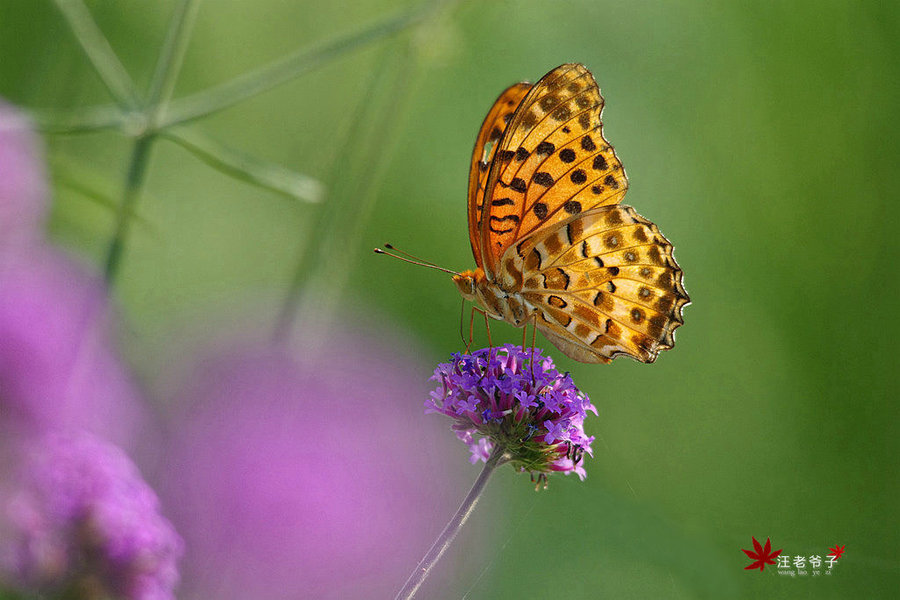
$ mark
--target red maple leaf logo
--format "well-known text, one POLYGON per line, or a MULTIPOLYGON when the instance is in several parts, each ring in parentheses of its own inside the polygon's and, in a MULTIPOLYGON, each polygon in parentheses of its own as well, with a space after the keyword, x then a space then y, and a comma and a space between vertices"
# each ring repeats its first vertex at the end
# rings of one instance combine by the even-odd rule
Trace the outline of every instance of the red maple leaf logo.
POLYGON ((770 539, 767 538, 764 548, 753 536, 752 540, 755 552, 744 549, 741 550, 749 557, 755 561, 744 568, 745 570, 758 569, 763 572, 765 564, 771 565, 775 564, 775 558, 782 552, 782 548, 773 552, 772 553, 770 539))
POLYGON ((841 557, 844 551, 846 545, 840 546, 836 546, 828 549, 831 551, 828 556, 833 556, 835 560, 841 557))

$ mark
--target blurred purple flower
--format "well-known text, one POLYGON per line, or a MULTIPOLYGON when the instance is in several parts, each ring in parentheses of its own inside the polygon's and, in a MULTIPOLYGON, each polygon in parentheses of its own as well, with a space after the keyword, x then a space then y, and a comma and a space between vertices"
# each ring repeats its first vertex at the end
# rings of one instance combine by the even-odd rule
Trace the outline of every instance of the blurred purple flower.
POLYGON ((47 207, 45 201, 47 194, 42 158, 41 144, 23 115, 8 104, 0 100, 0 252, 19 245, 26 245, 42 237, 41 231, 47 207))
POLYGON ((36 431, 51 429, 84 428, 123 445, 131 441, 143 416, 138 394, 127 373, 114 354, 108 335, 106 318, 109 311, 102 285, 50 248, 36 248, 27 257, 0 268, 0 430, 11 427, 36 431))
POLYGON ((486 461, 494 447, 499 444, 510 455, 513 466, 521 470, 544 475, 550 472, 577 473, 582 480, 586 474, 581 460, 585 453, 592 454, 591 444, 594 438, 585 435, 583 424, 587 411, 597 412, 586 395, 575 386, 568 374, 559 374, 550 358, 542 356, 540 348, 526 349, 508 344, 500 347, 479 349, 469 354, 453 354, 451 362, 439 364, 431 379, 440 383, 425 402, 426 412, 438 412, 454 419, 453 428, 458 438, 470 447, 472 462, 486 461))
POLYGON ((43 240, 42 231, 47 199, 40 145, 29 129, 27 121, 10 106, 0 101, 0 439, 13 431, 85 428, 121 444, 131 441, 142 416, 137 392, 112 350, 106 325, 109 310, 104 285, 43 240))
POLYGON ((439 442, 438 430, 424 425, 413 408, 427 387, 416 375, 418 363, 395 349, 409 346, 337 327, 329 330, 327 343, 304 354, 305 363, 281 350, 242 351, 227 358, 207 362, 177 399, 187 411, 176 416, 172 452, 166 463, 169 476, 160 493, 186 543, 183 598, 344 599, 390 597, 438 533, 459 495, 461 473, 447 468, 444 453, 452 448, 439 442))
POLYGON ((0 530, 0 562, 7 579, 28 592, 76 598, 113 598, 129 600, 162 600, 174 598, 173 589, 178 579, 176 561, 182 552, 182 543, 169 522, 160 516, 157 497, 128 458, 118 448, 85 434, 49 434, 32 440, 21 448, 20 467, 12 485, 8 484, 0 506, 6 514, 5 531, 0 530))

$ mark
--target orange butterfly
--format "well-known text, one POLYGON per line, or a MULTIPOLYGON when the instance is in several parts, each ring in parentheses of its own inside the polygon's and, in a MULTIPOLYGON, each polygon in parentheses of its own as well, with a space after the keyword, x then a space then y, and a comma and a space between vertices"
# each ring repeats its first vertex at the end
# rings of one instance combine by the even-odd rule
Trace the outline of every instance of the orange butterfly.
POLYGON ((637 214, 631 207, 619 204, 627 188, 627 179, 621 163, 602 134, 601 114, 604 102, 594 77, 583 65, 565 64, 549 72, 536 84, 518 83, 503 91, 488 113, 477 136, 471 164, 468 194, 468 227, 476 268, 452 276, 463 298, 479 303, 489 316, 522 327, 530 321, 565 355, 582 362, 608 362, 621 354, 648 363, 674 344, 674 330, 683 323, 682 309, 690 300, 682 284, 683 272, 674 260, 671 245, 654 224, 637 214))

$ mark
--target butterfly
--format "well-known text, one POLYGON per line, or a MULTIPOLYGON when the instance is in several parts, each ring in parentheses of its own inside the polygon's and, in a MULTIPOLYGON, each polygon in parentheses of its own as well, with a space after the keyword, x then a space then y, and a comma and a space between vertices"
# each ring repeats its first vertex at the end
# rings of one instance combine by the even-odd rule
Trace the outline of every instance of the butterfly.
POLYGON ((604 101, 594 77, 584 65, 564 64, 546 74, 536 84, 518 83, 507 88, 493 104, 478 133, 471 161, 468 194, 468 230, 476 267, 452 276, 463 298, 480 304, 488 316, 522 327, 531 323, 565 355, 580 362, 605 363, 621 355, 647 363, 653 362, 660 351, 674 347, 674 330, 683 323, 682 309, 690 300, 682 283, 683 273, 673 257, 673 247, 656 226, 621 202, 629 182, 612 146, 603 138, 601 117, 604 101))

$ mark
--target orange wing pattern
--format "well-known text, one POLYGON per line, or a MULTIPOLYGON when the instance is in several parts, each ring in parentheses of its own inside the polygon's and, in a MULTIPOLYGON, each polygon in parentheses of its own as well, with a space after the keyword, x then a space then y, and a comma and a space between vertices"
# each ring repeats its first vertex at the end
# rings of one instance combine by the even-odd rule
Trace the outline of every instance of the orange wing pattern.
POLYGON ((628 205, 612 205, 589 210, 536 234, 520 247, 526 277, 521 292, 524 299, 538 309, 537 327, 565 354, 583 362, 607 362, 618 355, 629 355, 643 362, 653 362, 659 351, 673 347, 675 329, 683 323, 682 310, 689 300, 682 283, 683 273, 672 256, 672 246, 655 225, 639 215, 628 205))
POLYGON ((620 202, 627 188, 627 179, 620 161, 602 134, 601 114, 604 102, 597 84, 590 72, 583 65, 565 64, 551 71, 529 90, 519 105, 499 143, 488 173, 485 198, 479 214, 480 250, 485 271, 489 277, 497 274, 500 258, 511 245, 538 231, 591 208, 620 202))
POLYGON ((482 267, 482 260, 480 242, 480 216, 483 209, 485 190, 489 169, 497 152, 500 140, 521 101, 532 87, 529 83, 518 83, 507 88, 497 99, 483 122, 476 140, 471 160, 468 194, 468 220, 470 241, 477 266, 482 267))

